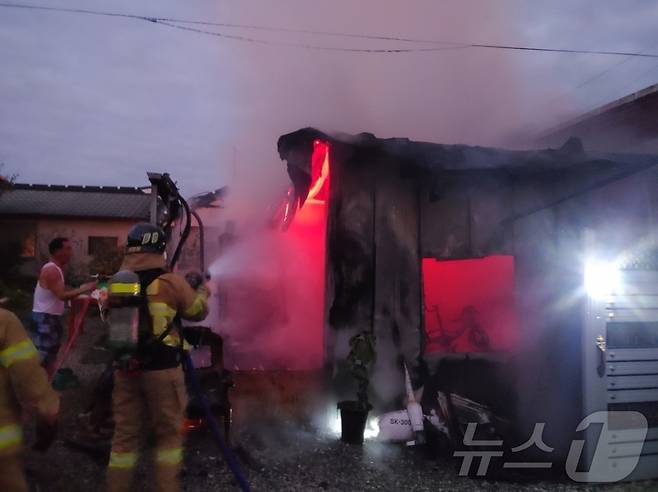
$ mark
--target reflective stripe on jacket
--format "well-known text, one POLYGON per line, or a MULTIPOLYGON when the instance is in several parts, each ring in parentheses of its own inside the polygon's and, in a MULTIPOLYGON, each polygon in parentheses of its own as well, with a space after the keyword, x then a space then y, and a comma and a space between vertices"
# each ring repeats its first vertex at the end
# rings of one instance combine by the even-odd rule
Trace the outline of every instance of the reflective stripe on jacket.
MULTIPOLYGON (((208 290, 203 286, 194 291, 183 277, 177 274, 167 273, 162 275, 151 283, 147 288, 148 308, 151 315, 154 335, 158 337, 163 334, 174 321, 177 315, 186 320, 202 320, 207 316, 208 310, 207 304, 208 290)), ((180 342, 178 330, 174 329, 163 339, 164 344, 175 347, 179 346, 180 342)))
MULTIPOLYGON (((148 308, 152 318, 153 333, 157 338, 164 333, 177 317, 187 320, 196 321, 201 321, 207 316, 208 310, 207 302, 209 293, 205 286, 201 286, 195 291, 180 274, 173 273, 163 273, 147 287, 148 308)), ((166 267, 163 255, 151 253, 135 253, 126 255, 121 268, 139 273, 147 270, 166 267)), ((180 342, 178 330, 174 328, 162 341, 167 345, 173 347, 180 347, 180 342)))
POLYGON ((49 416, 56 414, 59 408, 59 395, 50 387, 45 370, 41 366, 37 351, 17 317, 10 312, 0 308, 0 454, 17 452, 20 446, 22 433, 20 423, 21 407, 26 410, 49 416))

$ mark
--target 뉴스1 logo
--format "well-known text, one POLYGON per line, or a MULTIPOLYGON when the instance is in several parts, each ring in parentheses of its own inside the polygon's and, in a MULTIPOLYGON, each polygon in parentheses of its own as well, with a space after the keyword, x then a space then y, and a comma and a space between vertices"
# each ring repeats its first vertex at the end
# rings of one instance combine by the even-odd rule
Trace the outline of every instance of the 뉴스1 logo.
MULTIPOLYGON (((628 477, 638 465, 648 430, 648 421, 640 412, 626 411, 612 412, 598 411, 584 418, 579 424, 576 431, 584 431, 592 424, 602 424, 602 428, 596 443, 591 463, 587 471, 576 471, 585 445, 585 440, 574 440, 571 444, 565 466, 567 475, 576 482, 591 483, 618 482, 628 477), (611 431, 608 424, 612 420, 633 422, 633 427, 624 429, 623 444, 618 437, 619 431, 611 431), (624 455, 617 458, 617 449, 622 443, 624 448, 624 455)), ((459 476, 468 476, 475 457, 481 458, 476 472, 477 476, 485 476, 492 458, 503 457, 503 440, 475 440, 476 422, 470 422, 464 434, 463 443, 468 448, 486 447, 490 448, 470 451, 455 451, 453 456, 463 458, 459 476), (490 447, 500 447, 500 450, 491 450, 490 447)), ((512 453, 520 452, 534 446, 546 453, 554 450, 543 441, 544 423, 537 423, 530 438, 525 443, 510 449, 512 453)), ((506 461, 502 467, 506 469, 551 469, 553 462, 522 462, 506 461)))

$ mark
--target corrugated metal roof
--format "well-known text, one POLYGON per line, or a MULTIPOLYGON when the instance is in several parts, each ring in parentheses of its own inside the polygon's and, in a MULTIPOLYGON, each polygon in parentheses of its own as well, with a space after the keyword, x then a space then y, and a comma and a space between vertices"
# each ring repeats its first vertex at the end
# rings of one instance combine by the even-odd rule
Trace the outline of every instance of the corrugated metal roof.
POLYGON ((121 187, 50 186, 44 185, 14 184, 11 188, 0 194, 0 216, 7 215, 15 216, 19 215, 40 216, 109 218, 147 220, 149 216, 150 204, 150 195, 139 188, 121 187))
MULTIPOLYGON (((305 128, 278 138, 278 149, 281 159, 287 161, 288 172, 294 176, 297 170, 305 175, 299 178, 310 182, 310 166, 313 142, 319 140, 342 146, 350 152, 363 152, 367 159, 380 156, 379 161, 395 160, 409 169, 415 168, 443 174, 462 174, 481 175, 485 173, 499 173, 507 176, 556 172, 571 168, 593 166, 599 170, 621 167, 626 169, 658 165, 658 155, 646 154, 588 152, 577 138, 571 139, 558 149, 517 150, 456 144, 442 144, 413 141, 406 138, 391 138, 381 139, 368 132, 356 135, 340 134, 327 134, 313 128, 305 128)), ((353 165, 360 163, 359 159, 352 158, 349 162, 353 165)))
POLYGON ((215 203, 224 199, 228 191, 228 187, 224 186, 213 191, 197 194, 189 199, 189 203, 192 209, 203 208, 221 208, 221 206, 215 203))
POLYGON ((581 139, 587 148, 605 151, 627 151, 648 153, 655 152, 655 144, 648 147, 638 144, 644 141, 655 140, 658 134, 658 83, 609 103, 546 131, 536 139, 540 145, 558 145, 569 137, 577 137, 581 139))

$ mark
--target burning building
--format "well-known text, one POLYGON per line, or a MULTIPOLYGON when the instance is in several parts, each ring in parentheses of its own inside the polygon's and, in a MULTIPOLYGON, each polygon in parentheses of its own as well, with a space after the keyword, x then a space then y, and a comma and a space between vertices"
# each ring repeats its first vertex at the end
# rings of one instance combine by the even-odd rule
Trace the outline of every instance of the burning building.
MULTIPOLYGON (((372 402, 378 410, 398 409, 404 394, 403 362, 409 367, 414 388, 425 388, 423 399, 436 401, 436 390, 457 394, 486 405, 527 439, 536 423, 546 423, 544 438, 559 459, 565 458, 581 418, 599 410, 634 410, 642 413, 650 426, 643 451, 630 452, 641 458, 634 477, 651 475, 658 467, 658 403, 658 260, 656 244, 658 201, 658 156, 587 153, 578 139, 571 139, 558 149, 516 151, 460 145, 443 145, 399 139, 380 139, 370 134, 335 135, 308 128, 280 137, 277 147, 293 184, 278 218, 289 229, 300 219, 306 224, 299 240, 325 243, 316 249, 315 266, 324 276, 324 306, 306 328, 321 335, 324 366, 339 397, 352 396, 353 388, 345 383, 349 338, 364 330, 375 333, 377 357, 371 376, 372 402)), ((616 423, 612 445, 633 433, 623 424, 616 423)), ((596 440, 591 430, 586 431, 586 449, 591 458, 596 440)))

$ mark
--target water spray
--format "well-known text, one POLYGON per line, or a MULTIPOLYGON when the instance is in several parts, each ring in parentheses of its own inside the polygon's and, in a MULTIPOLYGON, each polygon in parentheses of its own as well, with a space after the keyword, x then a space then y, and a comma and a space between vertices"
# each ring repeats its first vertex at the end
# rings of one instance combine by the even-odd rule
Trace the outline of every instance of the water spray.
MULTIPOLYGON (((203 224, 198 214, 191 210, 185 199, 181 196, 175 184, 167 173, 162 174, 148 173, 152 185, 155 201, 159 197, 166 206, 162 226, 167 236, 171 238, 171 230, 174 223, 179 217, 182 209, 184 213, 184 224, 179 241, 169 264, 169 268, 173 270, 178 260, 190 233, 192 217, 196 219, 198 224, 200 237, 200 271, 205 273, 205 264, 203 238, 203 224)), ((203 409, 208 425, 216 444, 222 453, 243 492, 250 492, 250 487, 238 462, 222 436, 217 422, 213 414, 207 397, 200 384, 191 357, 187 352, 182 353, 183 366, 188 377, 194 392, 203 409)), ((210 277, 207 273, 196 274, 192 273, 185 277, 191 285, 195 288, 210 277)), ((152 217, 152 220, 157 221, 157 217, 152 217)))

